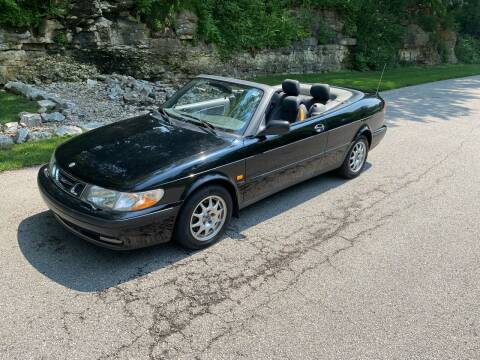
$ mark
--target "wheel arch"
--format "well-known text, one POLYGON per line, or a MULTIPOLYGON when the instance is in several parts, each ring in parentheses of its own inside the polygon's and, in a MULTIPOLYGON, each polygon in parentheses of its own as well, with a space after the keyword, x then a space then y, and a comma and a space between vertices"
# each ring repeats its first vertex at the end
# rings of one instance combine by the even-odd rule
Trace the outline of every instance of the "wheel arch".
POLYGON ((360 128, 355 137, 353 140, 354 141, 360 137, 361 136, 365 136, 367 139, 369 147, 369 149, 372 143, 372 133, 368 125, 365 124, 360 128))
POLYGON ((189 186, 185 190, 182 195, 182 200, 184 201, 193 193, 199 189, 206 186, 213 185, 219 185, 227 189, 230 194, 232 198, 233 206, 233 215, 238 218, 239 214, 239 198, 240 194, 238 188, 234 182, 227 176, 221 173, 209 173, 211 174, 206 174, 197 179, 189 186))

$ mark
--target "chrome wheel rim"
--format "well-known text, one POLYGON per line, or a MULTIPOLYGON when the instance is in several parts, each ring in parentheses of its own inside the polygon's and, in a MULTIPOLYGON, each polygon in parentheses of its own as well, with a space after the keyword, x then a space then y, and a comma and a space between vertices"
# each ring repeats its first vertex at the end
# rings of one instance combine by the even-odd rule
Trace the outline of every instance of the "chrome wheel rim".
POLYGON ((360 142, 356 143, 353 148, 350 154, 349 161, 349 166, 352 172, 357 172, 361 170, 364 164, 366 157, 366 146, 364 142, 360 141, 360 142))
POLYGON ((197 240, 203 242, 208 241, 217 236, 224 224, 227 216, 227 208, 225 200, 219 196, 211 195, 200 201, 193 211, 190 222, 190 230, 193 237, 197 240))

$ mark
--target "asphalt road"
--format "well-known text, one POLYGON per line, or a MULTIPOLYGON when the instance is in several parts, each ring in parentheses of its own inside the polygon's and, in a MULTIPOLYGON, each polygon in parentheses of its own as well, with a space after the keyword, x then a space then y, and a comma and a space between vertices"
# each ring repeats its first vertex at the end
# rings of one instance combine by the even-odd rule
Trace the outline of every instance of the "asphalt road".
POLYGON ((176 359, 180 358, 229 359, 480 359, 480 76, 395 90, 384 94, 389 103, 388 114, 389 132, 381 145, 370 154, 368 168, 362 176, 352 181, 345 181, 328 174, 287 190, 243 211, 240 219, 234 221, 225 239, 210 249, 199 252, 188 252, 169 245, 127 253, 116 253, 87 244, 64 231, 46 210, 36 189, 36 168, 0 174, 0 359, 176 359))

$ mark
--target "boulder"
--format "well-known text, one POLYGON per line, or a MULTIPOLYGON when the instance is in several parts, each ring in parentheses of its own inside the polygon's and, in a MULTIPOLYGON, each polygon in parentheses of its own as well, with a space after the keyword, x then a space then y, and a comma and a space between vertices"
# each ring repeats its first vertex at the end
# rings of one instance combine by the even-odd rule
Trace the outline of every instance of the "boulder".
POLYGON ((27 127, 36 127, 41 125, 42 123, 42 117, 40 114, 23 112, 21 113, 20 114, 20 123, 27 127))
POLYGON ((87 123, 79 124, 79 126, 84 132, 90 131, 103 126, 105 125, 105 123, 99 122, 91 122, 87 123))
POLYGON ((65 120, 65 116, 62 114, 58 112, 55 112, 51 113, 47 113, 41 114, 42 121, 45 122, 61 122, 65 120))
POLYGON ((12 134, 16 133, 19 127, 19 124, 16 122, 9 122, 4 125, 4 131, 12 134))
POLYGON ((12 137, 5 135, 0 134, 0 149, 3 149, 11 147, 14 143, 12 137))
POLYGON ((11 81, 6 84, 5 87, 6 90, 15 94, 24 96, 32 100, 40 100, 47 99, 48 95, 43 91, 32 86, 21 82, 15 81, 11 81))
POLYGON ((61 126, 55 130, 55 134, 58 136, 75 135, 77 135, 82 133, 82 129, 76 126, 63 125, 61 126))
POLYGON ((97 84, 97 81, 92 79, 87 79, 87 83, 86 81, 88 87, 90 88, 94 88, 97 84))
POLYGON ((53 135, 53 134, 47 131, 33 131, 35 132, 30 132, 28 137, 28 141, 35 141, 47 139, 51 138, 53 135))
POLYGON ((123 95, 123 101, 127 104, 133 105, 141 102, 141 98, 140 97, 137 93, 133 92, 128 92, 123 95))
MULTIPOLYGON (((54 109, 55 108, 57 104, 53 101, 49 100, 39 100, 41 101, 37 101, 37 105, 38 104, 40 108, 44 108, 48 110, 54 109)), ((43 111, 41 112, 45 112, 47 111, 43 111)))
POLYGON ((112 100, 118 99, 119 98, 123 96, 124 92, 118 83, 113 85, 108 87, 107 94, 108 98, 112 100))
POLYGON ((29 135, 29 131, 25 128, 20 128, 15 135, 15 143, 20 144, 18 143, 23 143, 27 141, 29 135))

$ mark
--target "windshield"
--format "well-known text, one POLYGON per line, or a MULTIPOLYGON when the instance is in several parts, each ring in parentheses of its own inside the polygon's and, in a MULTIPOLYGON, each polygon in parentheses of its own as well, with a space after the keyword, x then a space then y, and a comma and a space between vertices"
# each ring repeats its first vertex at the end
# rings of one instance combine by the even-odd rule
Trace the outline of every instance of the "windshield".
POLYGON ((173 98, 166 102, 163 108, 168 114, 174 117, 178 117, 217 129, 238 134, 242 134, 255 112, 263 96, 263 91, 257 88, 222 81, 207 79, 195 79, 177 93, 173 98))

